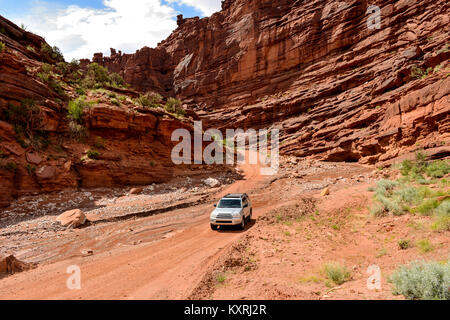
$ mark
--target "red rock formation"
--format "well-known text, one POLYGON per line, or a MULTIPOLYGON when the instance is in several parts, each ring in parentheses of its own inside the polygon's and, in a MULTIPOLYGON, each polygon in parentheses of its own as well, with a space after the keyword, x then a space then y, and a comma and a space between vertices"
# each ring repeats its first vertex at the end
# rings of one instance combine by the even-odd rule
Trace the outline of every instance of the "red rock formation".
MULTIPOLYGON (((170 140, 173 130, 181 128, 193 131, 193 126, 189 119, 180 120, 160 109, 149 109, 138 106, 132 99, 139 95, 136 91, 123 88, 104 87, 113 91, 108 93, 97 93, 93 90, 87 92, 87 99, 92 102, 89 108, 85 108, 82 118, 84 127, 89 134, 86 139, 76 140, 69 135, 68 100, 74 100, 78 95, 71 83, 62 76, 57 78, 65 93, 56 93, 50 82, 42 80, 37 74, 42 71, 42 61, 51 64, 56 63, 36 49, 31 49, 46 42, 41 38, 26 32, 0 16, 0 41, 6 45, 0 53, 0 207, 7 206, 16 197, 24 194, 59 191, 65 189, 120 186, 125 185, 143 185, 170 180, 185 167, 176 168, 170 159, 174 143, 170 140), (13 126, 8 114, 13 110, 17 116, 24 112, 22 106, 31 101, 33 102, 33 114, 25 114, 34 126, 18 128, 13 126), (86 156, 88 150, 95 150, 100 153, 93 160, 86 156), (111 93, 121 97, 121 101, 117 100, 112 104, 111 93)), ((159 49, 143 49, 135 56, 130 56, 135 68, 139 68, 139 59, 148 59, 147 54, 153 55, 163 51, 159 49)), ((122 54, 113 52, 114 62, 123 59, 125 68, 128 63, 122 54)), ((157 87, 163 84, 163 80, 155 78, 157 87)), ((186 174, 195 174, 195 170, 189 170, 186 174)))
MULTIPOLYGON (((159 92, 169 90, 166 80, 172 79, 172 87, 175 93, 206 122, 208 127, 230 128, 268 127, 276 126, 282 129, 282 152, 304 156, 313 156, 325 160, 375 162, 393 158, 405 152, 420 148, 432 148, 449 142, 449 28, 449 3, 443 0, 431 1, 395 0, 373 1, 341 1, 321 0, 307 1, 225 0, 221 11, 208 18, 178 19, 178 28, 154 50, 162 52, 163 62, 159 58, 135 68, 131 65, 143 54, 126 55, 127 67, 121 67, 116 58, 103 58, 97 61, 116 71, 137 79, 150 79, 152 85, 158 83, 158 62, 170 74, 163 77, 165 85, 158 87, 159 92), (372 3, 381 7, 381 29, 369 29, 367 9, 372 3), (421 80, 410 77, 413 67, 433 71, 421 80)), ((134 82, 134 88, 146 91, 148 87, 145 80, 134 82)))

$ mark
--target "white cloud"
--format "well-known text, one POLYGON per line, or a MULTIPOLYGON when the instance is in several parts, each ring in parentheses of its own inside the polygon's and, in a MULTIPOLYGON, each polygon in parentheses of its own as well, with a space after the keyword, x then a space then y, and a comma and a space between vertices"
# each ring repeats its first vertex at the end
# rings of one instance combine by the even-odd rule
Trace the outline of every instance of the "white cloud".
POLYGON ((168 5, 163 5, 160 0, 103 0, 104 9, 82 8, 74 5, 66 7, 57 7, 53 4, 41 1, 36 3, 26 14, 10 18, 17 24, 24 23, 31 32, 44 36, 49 44, 58 46, 64 54, 66 60, 85 58, 91 58, 94 52, 109 53, 109 48, 115 48, 127 53, 131 53, 145 46, 155 47, 157 43, 169 36, 176 27, 175 17, 178 13, 168 5))
POLYGON ((221 0, 167 0, 168 3, 173 3, 184 4, 195 8, 201 11, 205 16, 209 16, 214 13, 221 10, 221 0))

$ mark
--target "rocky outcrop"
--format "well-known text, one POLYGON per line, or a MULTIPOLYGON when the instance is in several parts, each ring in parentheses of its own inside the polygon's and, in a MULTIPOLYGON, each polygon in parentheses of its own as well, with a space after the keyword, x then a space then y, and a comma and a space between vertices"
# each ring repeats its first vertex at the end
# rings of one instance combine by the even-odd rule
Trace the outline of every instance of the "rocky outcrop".
POLYGON ((0 257, 0 278, 5 275, 9 275, 21 272, 30 270, 36 267, 36 264, 23 262, 14 257, 15 256, 9 255, 11 256, 4 257, 0 257))
MULTIPOLYGON (((90 100, 81 115, 82 126, 72 129, 68 114, 68 102, 78 97, 76 86, 63 75, 53 76, 52 81, 45 80, 43 63, 47 63, 46 68, 55 67, 57 62, 40 51, 40 45, 48 46, 42 38, 24 31, 0 16, 0 41, 6 45, 0 53, 0 207, 8 206, 13 199, 26 194, 61 191, 67 189, 107 187, 130 185, 144 185, 168 181, 186 167, 180 166, 175 173, 175 166, 171 160, 171 151, 175 143, 170 140, 174 129, 193 131, 192 121, 187 117, 180 119, 160 108, 144 108, 133 100, 140 94, 130 89, 105 86, 100 90, 86 90, 84 99, 90 100)), ((155 77, 155 86, 163 86, 164 80, 160 77, 155 77)), ((134 69, 141 58, 133 56, 134 69)), ((160 50, 149 49, 148 54, 153 57, 155 52, 160 50)), ((194 168, 186 174, 197 174, 194 168)), ((62 67, 71 68, 69 64, 63 63, 62 67)), ((142 80, 129 78, 130 82, 142 80)), ((120 52, 115 59, 122 59, 120 52)), ((142 49, 143 58, 147 49, 142 49)))
MULTIPOLYGON (((124 75, 130 69, 136 78, 149 78, 152 84, 158 83, 153 79, 159 77, 157 64, 170 72, 160 79, 172 81, 170 88, 206 122, 206 127, 231 128, 255 128, 276 126, 281 129, 282 137, 281 152, 335 161, 356 161, 372 163, 392 158, 415 149, 432 148, 449 142, 449 43, 449 18, 450 4, 444 0, 432 1, 394 0, 372 1, 340 1, 322 0, 306 1, 225 0, 221 11, 208 18, 178 19, 178 28, 155 49, 162 53, 150 63, 139 65, 139 69, 129 65, 143 54, 126 55, 127 67, 122 67, 118 58, 104 58, 95 60, 124 75), (381 10, 379 30, 369 23, 374 16, 368 8, 376 4, 381 10), (161 55, 165 61, 158 61, 161 55)), ((146 90, 145 81, 134 85, 138 90, 146 90)), ((165 83, 154 90, 168 91, 170 87, 165 83)))

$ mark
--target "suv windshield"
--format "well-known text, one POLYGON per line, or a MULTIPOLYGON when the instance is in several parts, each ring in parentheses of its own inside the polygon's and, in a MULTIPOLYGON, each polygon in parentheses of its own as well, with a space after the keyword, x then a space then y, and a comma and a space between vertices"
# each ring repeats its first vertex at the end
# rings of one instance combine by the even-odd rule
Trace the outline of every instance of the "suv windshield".
POLYGON ((221 199, 217 207, 220 208, 241 208, 241 200, 239 199, 221 199))

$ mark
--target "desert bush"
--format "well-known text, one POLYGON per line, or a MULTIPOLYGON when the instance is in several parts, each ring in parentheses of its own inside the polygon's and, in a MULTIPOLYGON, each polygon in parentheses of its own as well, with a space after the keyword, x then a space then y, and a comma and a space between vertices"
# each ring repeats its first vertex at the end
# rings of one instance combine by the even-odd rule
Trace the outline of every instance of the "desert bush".
POLYGON ((88 134, 88 132, 86 128, 82 125, 74 121, 70 121, 69 124, 69 133, 71 138, 78 141, 81 141, 87 138, 88 134))
POLYGON ((17 164, 14 162, 8 162, 4 167, 5 170, 15 172, 17 169, 17 164))
POLYGON ((81 124, 83 115, 84 109, 90 106, 90 103, 86 102, 86 98, 85 96, 81 96, 75 100, 70 101, 68 107, 68 116, 71 120, 81 124))
POLYGON ((29 137, 33 136, 32 135, 32 131, 38 128, 41 122, 41 110, 36 105, 35 101, 30 99, 23 99, 19 105, 12 104, 8 104, 7 107, 3 110, 0 118, 5 121, 13 125, 16 133, 20 135, 25 134, 29 137))
POLYGON ((174 113, 181 107, 181 101, 175 98, 169 98, 166 103, 164 108, 167 112, 174 113))
POLYGON ((161 107, 161 103, 163 98, 160 94, 153 92, 148 92, 135 99, 137 103, 144 107, 155 108, 161 107))
POLYGON ((398 245, 399 249, 404 250, 405 250, 411 247, 412 245, 410 240, 402 239, 398 241, 398 245))
POLYGON ((0 53, 2 53, 5 48, 5 44, 2 42, 0 42, 0 53))
POLYGON ((338 285, 342 284, 347 281, 351 278, 351 274, 347 269, 346 267, 342 266, 338 263, 329 263, 325 264, 324 269, 325 274, 328 279, 334 283, 338 285))
POLYGON ((422 239, 417 242, 417 246, 420 252, 422 253, 426 253, 430 252, 434 250, 434 247, 432 243, 427 239, 422 239))
POLYGON ((436 213, 435 220, 434 224, 432 225, 432 229, 436 231, 450 231, 450 200, 446 199, 448 200, 443 201, 436 209, 436 213))
POLYGON ((112 74, 111 72, 110 79, 111 85, 115 87, 122 87, 125 83, 123 77, 118 74, 113 72, 112 74))
POLYGON ((410 73, 411 78, 416 79, 423 79, 427 77, 429 75, 433 73, 433 69, 434 68, 430 67, 425 70, 421 69, 420 67, 414 66, 413 66, 411 70, 411 75, 410 73))
POLYGON ((100 155, 100 152, 95 150, 88 150, 86 154, 86 156, 90 159, 96 160, 99 159, 100 155))
POLYGON ((64 60, 64 58, 59 48, 55 46, 53 47, 49 46, 47 43, 43 42, 41 44, 41 53, 47 55, 53 59, 53 60, 62 61, 64 60))
POLYGON ((394 284, 395 287, 393 291, 394 295, 404 295, 406 299, 437 300, 450 300, 450 262, 448 261, 443 264, 436 262, 415 261, 408 266, 400 266, 390 278, 390 282, 394 284))

